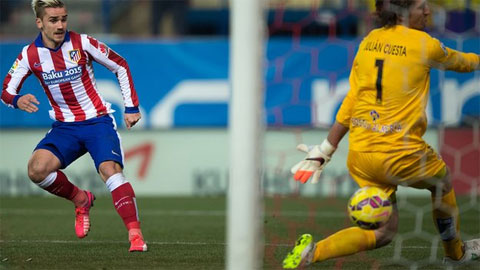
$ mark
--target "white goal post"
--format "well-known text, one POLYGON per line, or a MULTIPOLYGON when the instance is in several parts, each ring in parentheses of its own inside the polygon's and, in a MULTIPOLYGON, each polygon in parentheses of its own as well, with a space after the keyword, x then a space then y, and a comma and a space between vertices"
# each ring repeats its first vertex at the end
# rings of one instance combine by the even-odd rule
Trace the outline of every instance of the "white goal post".
POLYGON ((261 269, 263 254, 263 195, 261 191, 261 179, 263 144, 264 117, 263 113, 264 93, 264 79, 263 75, 265 26, 263 0, 230 0, 230 73, 231 97, 229 110, 230 162, 229 185, 227 195, 227 238, 226 267, 230 270, 261 269))

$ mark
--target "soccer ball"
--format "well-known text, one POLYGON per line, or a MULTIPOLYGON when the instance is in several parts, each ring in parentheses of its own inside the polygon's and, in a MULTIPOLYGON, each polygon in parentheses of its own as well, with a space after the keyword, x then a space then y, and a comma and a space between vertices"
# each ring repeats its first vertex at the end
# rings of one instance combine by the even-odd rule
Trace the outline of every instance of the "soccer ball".
POLYGON ((377 187, 363 187, 355 192, 349 200, 348 207, 349 217, 353 223, 363 229, 372 230, 377 229, 384 225, 390 218, 392 211, 392 204, 387 193, 377 187))

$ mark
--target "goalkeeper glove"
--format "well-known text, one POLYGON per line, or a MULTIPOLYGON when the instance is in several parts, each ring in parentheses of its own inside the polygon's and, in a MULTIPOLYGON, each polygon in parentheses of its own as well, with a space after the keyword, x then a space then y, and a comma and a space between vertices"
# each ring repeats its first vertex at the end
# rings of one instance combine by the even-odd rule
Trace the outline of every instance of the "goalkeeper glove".
POLYGON ((306 158, 298 163, 292 167, 291 171, 294 175, 294 179, 302 183, 306 183, 312 175, 312 183, 315 184, 318 182, 322 171, 325 166, 330 160, 332 155, 336 149, 326 138, 321 145, 308 146, 304 144, 298 144, 297 149, 303 152, 307 153, 306 158))

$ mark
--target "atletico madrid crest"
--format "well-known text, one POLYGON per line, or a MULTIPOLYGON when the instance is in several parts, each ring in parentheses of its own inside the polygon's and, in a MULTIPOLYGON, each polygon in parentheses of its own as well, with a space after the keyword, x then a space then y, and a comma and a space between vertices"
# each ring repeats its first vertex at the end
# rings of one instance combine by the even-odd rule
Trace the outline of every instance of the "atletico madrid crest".
POLYGON ((79 60, 81 59, 81 55, 79 50, 78 49, 74 49, 69 51, 69 55, 70 59, 78 64, 79 60))

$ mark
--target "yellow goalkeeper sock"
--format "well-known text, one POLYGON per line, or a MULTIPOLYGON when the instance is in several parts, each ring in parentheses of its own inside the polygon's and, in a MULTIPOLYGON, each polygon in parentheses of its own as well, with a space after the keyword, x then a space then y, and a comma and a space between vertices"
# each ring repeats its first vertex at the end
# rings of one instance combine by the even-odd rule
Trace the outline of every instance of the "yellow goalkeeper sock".
POLYGON ((364 230, 357 227, 351 227, 340 231, 332 235, 327 238, 316 243, 316 250, 313 258, 313 262, 354 254, 362 251, 374 249, 376 244, 375 234, 373 230, 364 230))
POLYGON ((460 259, 463 255, 463 243, 460 238, 459 229, 459 216, 454 189, 440 198, 440 202, 433 194, 432 196, 433 214, 434 222, 441 236, 446 256, 456 260, 460 259))

